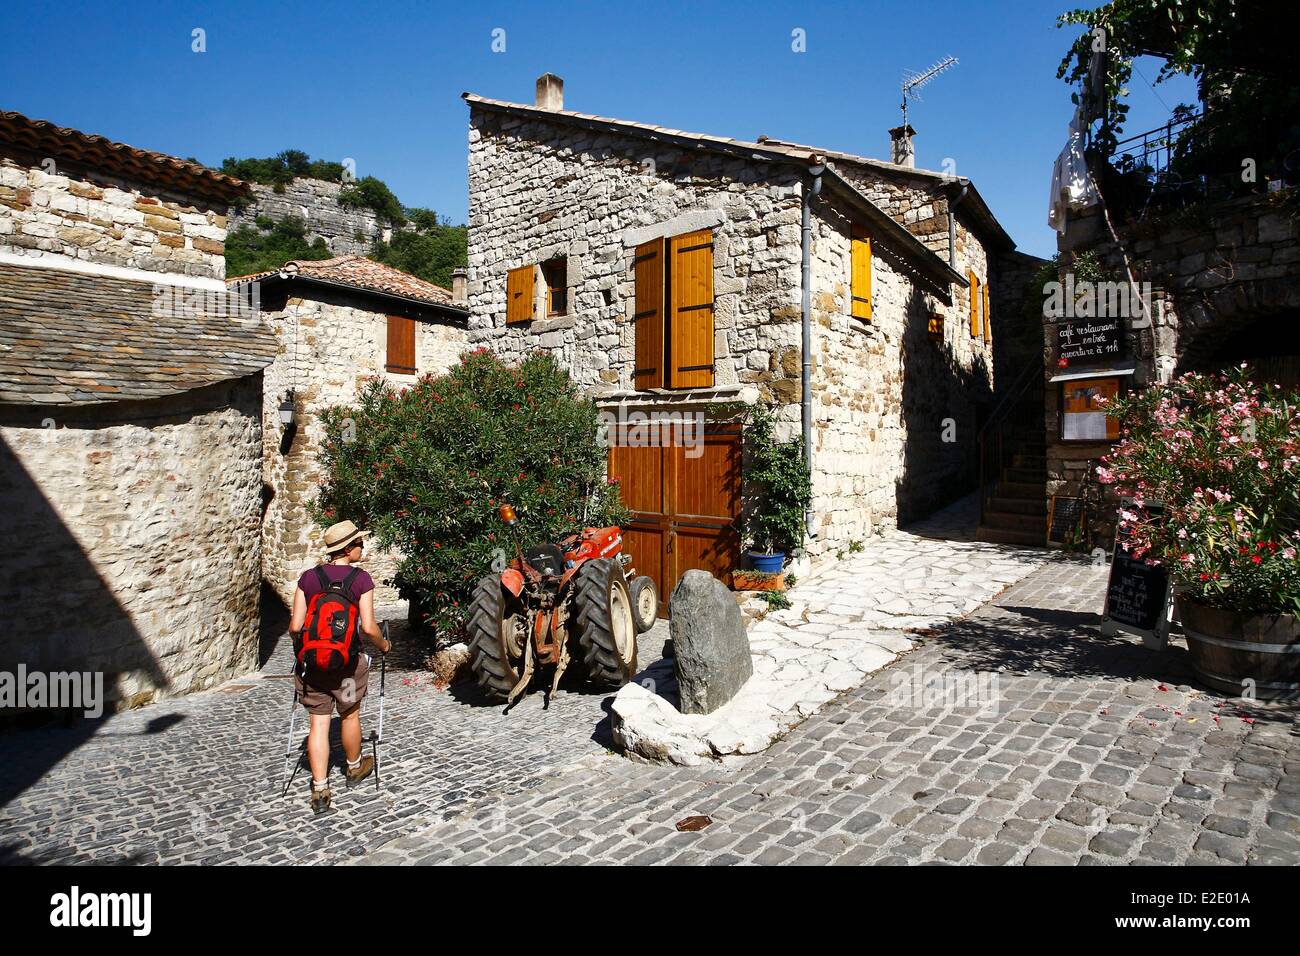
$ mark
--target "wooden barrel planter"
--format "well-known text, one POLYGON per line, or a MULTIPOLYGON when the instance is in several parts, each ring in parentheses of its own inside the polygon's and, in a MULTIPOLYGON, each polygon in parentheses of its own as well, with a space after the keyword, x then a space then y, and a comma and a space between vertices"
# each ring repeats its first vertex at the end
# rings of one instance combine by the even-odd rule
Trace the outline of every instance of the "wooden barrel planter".
POLYGON ((1300 698, 1300 621, 1292 614, 1253 614, 1204 606, 1179 595, 1178 606, 1193 668, 1199 679, 1212 688, 1235 697, 1246 695, 1253 685, 1253 696, 1266 700, 1300 698))

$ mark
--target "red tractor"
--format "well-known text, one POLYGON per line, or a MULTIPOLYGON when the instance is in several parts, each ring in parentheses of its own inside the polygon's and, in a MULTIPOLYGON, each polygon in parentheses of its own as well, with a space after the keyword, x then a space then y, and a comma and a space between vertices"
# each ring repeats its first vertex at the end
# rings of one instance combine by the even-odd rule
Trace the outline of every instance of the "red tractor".
MULTIPOLYGON (((602 687, 616 688, 628 682, 637 670, 637 635, 649 629, 656 620, 659 596, 651 578, 637 575, 627 554, 622 553, 623 539, 619 527, 587 528, 556 543, 524 548, 500 574, 489 575, 478 582, 469 610, 468 624, 471 665, 479 685, 490 699, 507 702, 507 710, 524 692, 543 665, 555 667, 546 706, 567 669, 575 668, 588 680, 602 687)), ((500 514, 507 525, 515 525, 516 516, 511 505, 501 505, 500 514)))

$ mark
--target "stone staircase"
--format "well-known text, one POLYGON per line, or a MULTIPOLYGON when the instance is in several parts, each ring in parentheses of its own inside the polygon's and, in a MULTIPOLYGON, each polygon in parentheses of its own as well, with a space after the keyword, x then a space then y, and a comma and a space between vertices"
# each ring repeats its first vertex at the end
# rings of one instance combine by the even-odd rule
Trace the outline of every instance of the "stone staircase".
POLYGON ((1046 446, 1043 415, 1043 386, 1041 372, 1031 367, 1021 377, 990 418, 980 435, 981 475, 981 516, 976 539, 987 542, 1046 547, 1046 446))
POLYGON ((1008 460, 994 479, 986 498, 976 539, 981 541, 1043 547, 1046 541, 1046 507, 1045 503, 1046 465, 1044 436, 1040 427, 1036 440, 1029 436, 1012 436, 1008 442, 1008 460))

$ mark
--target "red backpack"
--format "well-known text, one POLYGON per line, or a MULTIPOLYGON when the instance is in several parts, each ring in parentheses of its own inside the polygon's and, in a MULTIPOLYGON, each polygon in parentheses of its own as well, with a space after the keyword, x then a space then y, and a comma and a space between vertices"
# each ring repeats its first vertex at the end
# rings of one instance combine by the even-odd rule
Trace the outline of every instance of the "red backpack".
POLYGON ((295 645, 295 657, 307 672, 333 672, 348 669, 355 658, 355 647, 358 627, 359 605, 352 595, 351 587, 361 568, 353 567, 342 581, 332 583, 321 566, 317 566, 314 570, 322 589, 309 599, 304 627, 295 645))

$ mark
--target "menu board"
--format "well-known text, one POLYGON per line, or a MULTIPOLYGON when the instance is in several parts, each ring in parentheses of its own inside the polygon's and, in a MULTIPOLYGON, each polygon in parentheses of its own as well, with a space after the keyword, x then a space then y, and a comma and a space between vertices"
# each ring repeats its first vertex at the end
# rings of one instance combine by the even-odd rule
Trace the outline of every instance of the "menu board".
POLYGON ((1057 325, 1056 360, 1057 367, 1063 369, 1081 365, 1085 366, 1109 362, 1122 357, 1124 353, 1124 334, 1119 318, 1093 318, 1062 322, 1057 325))
MULTIPOLYGON (((1147 645, 1163 649, 1168 637, 1171 588, 1167 570, 1163 564, 1153 566, 1133 556, 1122 547, 1126 534, 1118 530, 1118 524, 1112 555, 1102 627, 1103 634, 1114 634, 1118 629, 1142 635, 1147 645)), ((1150 514, 1157 516, 1163 512, 1162 506, 1148 503, 1144 509, 1150 514)), ((1133 507, 1130 501, 1123 507, 1133 507)))
POLYGON ((1061 439, 1068 441, 1112 441, 1118 439, 1120 429, 1119 420, 1106 414, 1103 402, 1112 400, 1118 396, 1120 388, 1120 379, 1116 377, 1078 379, 1061 383, 1061 439))
POLYGON ((1081 528, 1084 517, 1083 498, 1053 495, 1049 504, 1048 543, 1064 544, 1070 534, 1081 528))

